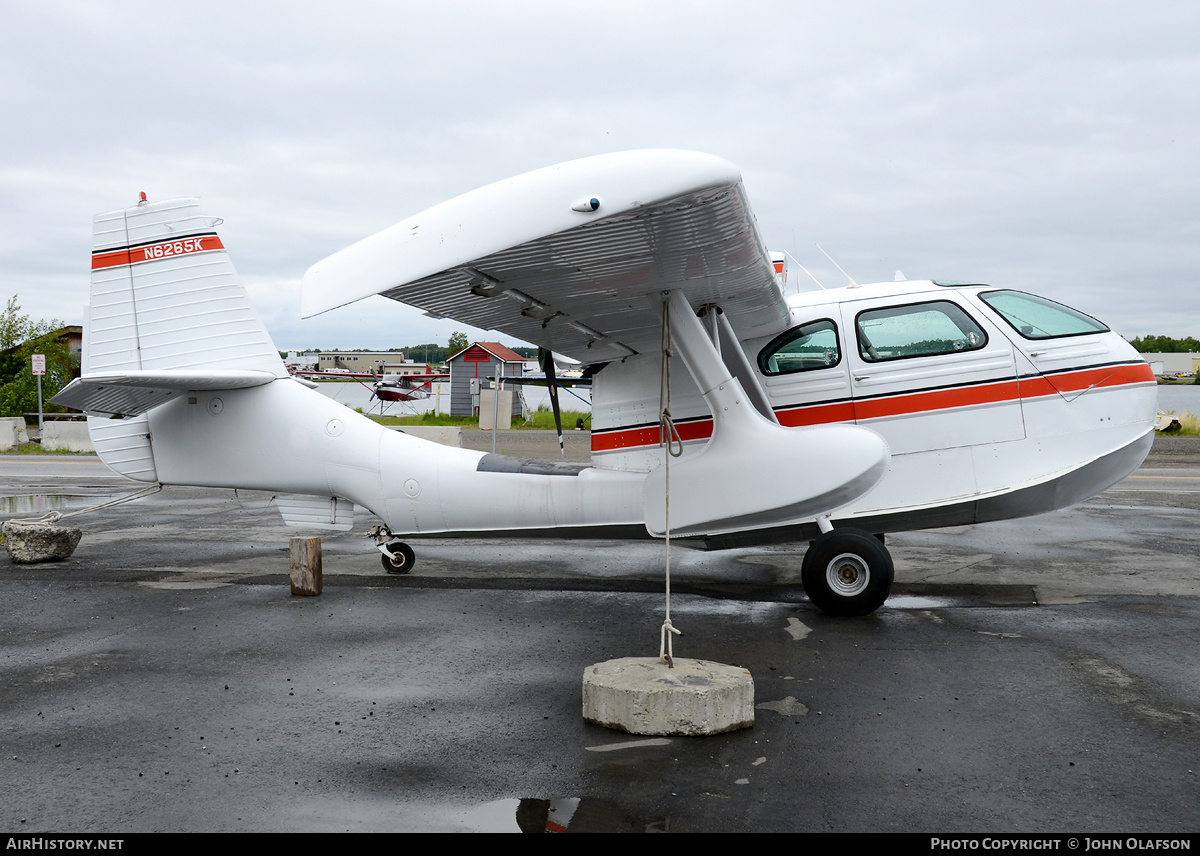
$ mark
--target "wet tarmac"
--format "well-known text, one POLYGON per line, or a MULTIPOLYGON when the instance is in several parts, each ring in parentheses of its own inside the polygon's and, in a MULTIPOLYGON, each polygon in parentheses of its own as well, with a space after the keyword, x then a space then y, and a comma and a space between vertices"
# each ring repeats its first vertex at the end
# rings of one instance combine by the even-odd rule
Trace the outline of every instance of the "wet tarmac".
MULTIPOLYGON (((648 831, 1197 832, 1200 828, 1200 457, 1184 445, 1156 453, 1133 478, 1080 507, 1021 521, 888 536, 897 567, 895 594, 876 615, 861 619, 829 619, 808 605, 798 581, 803 545, 707 552, 683 541, 672 547, 675 654, 742 665, 754 675, 758 718, 753 729, 707 738, 645 739, 586 725, 580 715, 582 670, 601 659, 656 654, 662 613, 662 544, 651 542, 414 539, 418 565, 409 577, 386 576, 368 541, 357 534, 323 536, 325 591, 314 599, 289 595, 286 530, 268 494, 171 488, 145 500, 72 518, 85 535, 72 560, 52 565, 19 566, 0 555, 0 827, 10 832, 507 830, 553 828, 648 831)), ((3 458, 0 467, 6 496, 43 497, 69 512, 128 490, 93 457, 3 458)), ((28 516, 14 505, 0 517, 28 516)))

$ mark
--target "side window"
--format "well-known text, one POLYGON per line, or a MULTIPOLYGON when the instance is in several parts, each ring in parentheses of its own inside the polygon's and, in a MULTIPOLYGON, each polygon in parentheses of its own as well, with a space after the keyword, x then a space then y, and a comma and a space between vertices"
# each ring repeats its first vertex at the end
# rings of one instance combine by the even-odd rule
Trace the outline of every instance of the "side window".
POLYGON ((983 348, 988 340, 984 331, 957 305, 947 300, 926 303, 868 310, 857 315, 857 334, 860 353, 864 361, 873 362, 946 354, 983 348))
POLYGON ((758 366, 764 375, 778 375, 832 367, 839 363, 841 358, 836 326, 832 320, 824 319, 791 329, 773 340, 758 354, 758 366))

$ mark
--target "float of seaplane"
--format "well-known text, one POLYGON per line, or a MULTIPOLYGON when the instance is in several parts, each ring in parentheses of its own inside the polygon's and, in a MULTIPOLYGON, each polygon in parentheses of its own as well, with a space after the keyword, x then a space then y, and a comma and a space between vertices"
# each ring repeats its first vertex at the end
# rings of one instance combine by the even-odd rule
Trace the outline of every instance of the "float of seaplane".
POLYGON ((866 615, 885 603, 894 570, 883 536, 889 532, 1023 517, 1081 502, 1126 477, 1142 462, 1153 441, 1157 389, 1149 367, 1121 337, 1087 314, 1044 298, 998 286, 909 279, 822 290, 797 290, 795 265, 765 248, 738 169, 721 158, 685 151, 646 150, 591 157, 527 173, 451 199, 319 261, 303 277, 301 310, 305 318, 378 294, 479 328, 495 330, 580 362, 592 384, 591 464, 545 463, 442 446, 382 427, 290 378, 215 232, 216 221, 193 199, 147 202, 97 216, 83 373, 53 400, 85 412, 96 451, 111 469, 140 482, 273 491, 288 525, 350 529, 357 505, 382 521, 372 530, 386 568, 404 573, 413 565, 412 537, 493 534, 707 538, 712 546, 788 541, 807 542, 801 576, 810 601, 828 614, 866 615))

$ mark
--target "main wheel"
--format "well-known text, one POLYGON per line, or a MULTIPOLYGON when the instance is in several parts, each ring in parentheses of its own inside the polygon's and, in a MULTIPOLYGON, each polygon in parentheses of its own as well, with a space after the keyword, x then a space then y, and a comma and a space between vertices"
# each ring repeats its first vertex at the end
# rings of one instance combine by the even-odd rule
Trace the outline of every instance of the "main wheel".
POLYGON ((395 541, 387 545, 387 549, 395 556, 395 560, 381 554, 382 563, 386 572, 393 574, 408 574, 415 565, 415 554, 411 547, 403 542, 395 541))
POLYGON ((810 601, 827 615, 858 616, 870 614, 883 604, 890 592, 894 571, 890 554, 878 539, 860 530, 844 528, 821 534, 810 546, 804 557, 802 567, 802 581, 810 601))

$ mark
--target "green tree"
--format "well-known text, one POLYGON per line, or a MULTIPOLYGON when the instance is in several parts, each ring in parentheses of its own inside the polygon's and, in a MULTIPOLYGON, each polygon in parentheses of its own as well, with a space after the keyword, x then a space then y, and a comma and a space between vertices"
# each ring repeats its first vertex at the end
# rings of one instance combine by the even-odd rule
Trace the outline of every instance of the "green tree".
POLYGON ((1180 339, 1157 335, 1147 335, 1130 340, 1130 344, 1138 351, 1142 353, 1177 353, 1200 352, 1200 342, 1192 336, 1180 339))
MULTIPOLYGON (((35 322, 21 313, 17 295, 13 295, 0 317, 0 415, 17 416, 37 411, 37 379, 32 373, 31 358, 36 352, 46 356, 46 373, 42 382, 43 399, 48 400, 70 381, 72 374, 72 361, 66 341, 57 334, 64 324, 57 320, 40 320, 35 322)), ((62 408, 50 406, 47 410, 58 411, 62 408)))
POLYGON ((459 331, 453 331, 449 338, 448 347, 448 356, 452 356, 468 346, 469 342, 467 335, 459 331))

